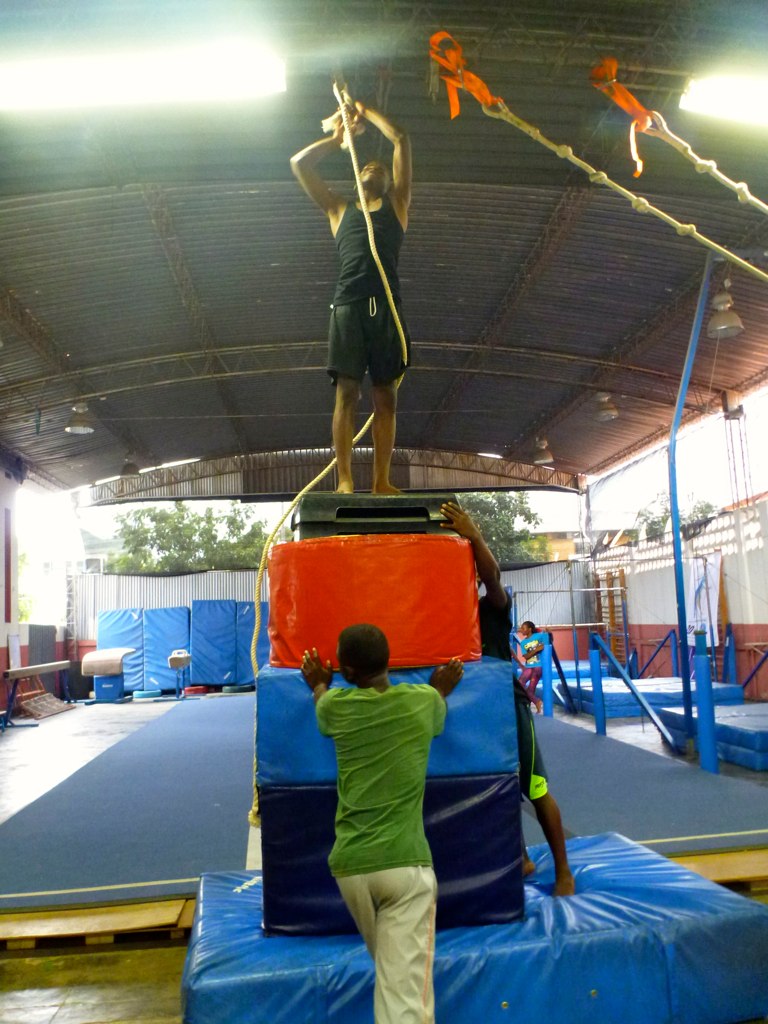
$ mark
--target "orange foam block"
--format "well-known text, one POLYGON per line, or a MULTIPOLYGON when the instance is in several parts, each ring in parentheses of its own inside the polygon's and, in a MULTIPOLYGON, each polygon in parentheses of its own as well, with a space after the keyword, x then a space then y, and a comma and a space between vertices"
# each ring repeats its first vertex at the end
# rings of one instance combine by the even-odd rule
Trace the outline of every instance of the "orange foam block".
POLYGON ((268 630, 271 646, 270 664, 280 667, 299 667, 304 650, 315 646, 322 658, 336 663, 336 647, 339 634, 344 627, 364 622, 376 625, 388 636, 391 667, 437 665, 457 656, 466 662, 481 658, 475 566, 470 542, 454 535, 412 534, 368 534, 310 539, 274 545, 269 556, 270 609, 268 630))

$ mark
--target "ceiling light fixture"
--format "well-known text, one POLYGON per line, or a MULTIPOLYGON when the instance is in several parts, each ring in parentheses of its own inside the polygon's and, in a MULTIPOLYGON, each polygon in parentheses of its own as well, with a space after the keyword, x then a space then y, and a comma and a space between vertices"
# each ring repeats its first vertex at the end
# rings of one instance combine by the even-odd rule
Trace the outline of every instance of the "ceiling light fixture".
POLYGON ((712 305, 715 311, 710 319, 707 329, 707 336, 712 339, 725 340, 734 338, 743 332, 744 326, 739 316, 733 309, 733 300, 729 290, 731 286, 730 280, 726 278, 723 284, 723 289, 712 298, 712 305))
POLYGON ((680 100, 680 109, 733 121, 759 125, 768 125, 768 76, 713 75, 705 78, 690 79, 680 100))
POLYGON ((618 418, 619 414, 618 408, 612 400, 610 393, 604 392, 597 392, 594 397, 595 404, 594 415, 595 421, 603 423, 610 422, 618 418))
POLYGON ((548 444, 548 440, 541 438, 536 438, 535 443, 535 448, 533 460, 533 465, 543 466, 553 464, 554 458, 548 444))
POLYGON ((108 53, 92 53, 0 62, 0 110, 42 110, 126 106, 155 106, 171 104, 218 103, 243 101, 286 90, 285 63, 264 45, 249 39, 217 39, 193 45, 157 48, 142 52, 120 51, 108 53))
POLYGON ((71 434, 84 435, 93 433, 95 429, 93 421, 89 413, 87 403, 83 401, 79 401, 72 406, 73 412, 64 428, 65 431, 71 434))

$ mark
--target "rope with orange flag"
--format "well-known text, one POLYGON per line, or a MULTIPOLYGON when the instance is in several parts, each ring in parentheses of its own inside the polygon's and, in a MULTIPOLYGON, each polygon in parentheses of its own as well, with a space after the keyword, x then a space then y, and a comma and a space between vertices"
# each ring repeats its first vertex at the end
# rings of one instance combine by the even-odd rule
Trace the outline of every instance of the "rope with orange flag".
POLYGON ((613 58, 605 58, 599 65, 591 70, 590 79, 593 85, 605 94, 633 118, 630 130, 630 142, 633 157, 638 167, 635 178, 642 172, 643 163, 637 155, 635 140, 635 129, 666 142, 692 163, 698 173, 706 173, 736 194, 739 202, 750 205, 762 213, 768 215, 768 205, 752 195, 746 183, 733 181, 719 170, 714 160, 703 159, 695 153, 689 144, 672 132, 659 112, 647 110, 616 78, 618 71, 617 61, 613 58))
POLYGON ((506 121, 552 152, 560 159, 565 159, 586 173, 591 183, 607 187, 623 196, 637 213, 653 215, 673 228, 678 235, 688 237, 718 254, 724 259, 768 284, 768 274, 700 233, 694 224, 685 224, 653 205, 645 198, 634 193, 615 182, 604 172, 577 157, 570 146, 551 142, 539 129, 513 114, 500 97, 493 96, 483 81, 467 71, 461 47, 447 32, 439 32, 432 36, 430 42, 430 56, 450 73, 441 75, 448 89, 452 118, 458 115, 458 89, 463 89, 479 100, 486 116, 506 121), (479 97, 488 98, 488 103, 479 97))

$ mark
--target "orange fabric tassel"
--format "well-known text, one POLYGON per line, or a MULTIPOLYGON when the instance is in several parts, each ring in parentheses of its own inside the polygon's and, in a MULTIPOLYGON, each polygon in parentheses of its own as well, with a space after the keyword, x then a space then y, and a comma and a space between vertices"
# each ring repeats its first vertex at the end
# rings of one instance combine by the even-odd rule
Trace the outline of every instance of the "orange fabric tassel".
POLYGON ((595 66, 590 73, 590 82, 625 111, 632 119, 630 130, 630 150, 636 165, 634 177, 639 177, 643 169, 643 163, 638 154, 636 142, 636 131, 646 132, 653 125, 653 113, 648 110, 620 83, 616 80, 618 64, 615 58, 604 58, 600 65, 595 66))
POLYGON ((500 97, 493 96, 484 81, 472 73, 465 70, 466 64, 461 47, 448 32, 442 31, 434 34, 430 39, 430 57, 450 73, 440 75, 447 87, 451 120, 460 114, 458 88, 464 89, 484 106, 492 106, 502 101, 500 97))

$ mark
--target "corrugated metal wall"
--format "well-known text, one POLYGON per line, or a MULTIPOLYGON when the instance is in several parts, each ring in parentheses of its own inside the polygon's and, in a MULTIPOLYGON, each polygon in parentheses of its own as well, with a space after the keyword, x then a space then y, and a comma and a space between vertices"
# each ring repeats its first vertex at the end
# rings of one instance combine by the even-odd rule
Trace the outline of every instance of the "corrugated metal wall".
MULTIPOLYGON (((85 574, 73 577, 71 589, 72 601, 68 623, 71 635, 78 640, 95 640, 98 611, 125 608, 148 608, 190 606, 193 600, 209 600, 224 599, 242 601, 253 601, 257 575, 257 570, 215 571, 175 576, 132 576, 85 574)), ((265 573, 262 583, 262 600, 268 600, 267 577, 265 573)))
POLYGON ((502 584, 511 590, 517 606, 517 621, 532 620, 538 625, 551 627, 585 623, 595 623, 595 604, 591 563, 577 561, 571 562, 559 561, 522 569, 502 572, 502 584))

